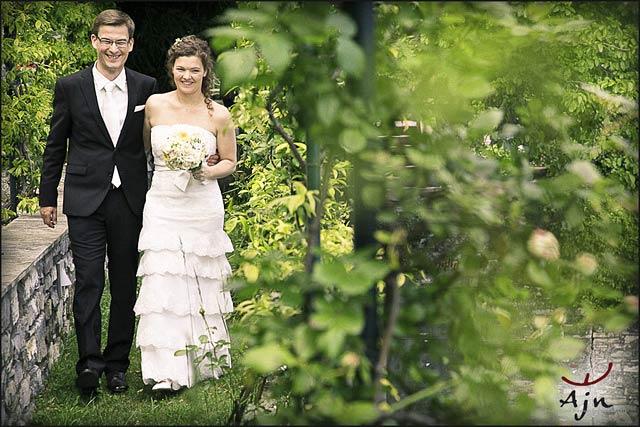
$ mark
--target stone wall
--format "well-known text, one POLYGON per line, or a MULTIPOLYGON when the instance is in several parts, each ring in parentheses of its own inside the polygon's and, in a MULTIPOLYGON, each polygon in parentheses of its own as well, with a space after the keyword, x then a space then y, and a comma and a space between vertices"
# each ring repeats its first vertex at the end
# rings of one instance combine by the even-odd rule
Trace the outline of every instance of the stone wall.
POLYGON ((73 276, 72 263, 67 234, 65 234, 52 245, 42 258, 33 264, 20 279, 8 284, 2 288, 2 401, 1 408, 3 425, 21 425, 28 424, 33 408, 35 397, 42 391, 47 373, 60 356, 63 337, 72 328, 71 303, 71 287, 63 285, 71 282, 73 276))
POLYGON ((1 174, 0 183, 0 192, 1 204, 2 208, 10 209, 10 192, 9 175, 7 171, 3 170, 1 174))
POLYGON ((1 345, 2 353, 1 401, 0 406, 2 425, 29 425, 37 395, 43 390, 46 377, 62 352, 63 339, 73 328, 72 305, 73 283, 75 278, 67 230, 66 216, 59 214, 56 229, 46 228, 38 215, 22 215, 2 228, 1 345))

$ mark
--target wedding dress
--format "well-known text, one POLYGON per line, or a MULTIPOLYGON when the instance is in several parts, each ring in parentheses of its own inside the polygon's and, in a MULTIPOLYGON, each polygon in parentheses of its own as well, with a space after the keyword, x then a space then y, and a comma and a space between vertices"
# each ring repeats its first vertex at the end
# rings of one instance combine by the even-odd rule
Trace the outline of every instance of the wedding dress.
POLYGON ((205 351, 214 351, 210 344, 202 343, 200 337, 204 335, 209 342, 218 344, 214 354, 218 357, 226 356, 225 364, 230 366, 229 337, 224 315, 234 310, 229 291, 222 289, 227 277, 232 271, 224 253, 233 251, 232 243, 223 229, 224 209, 222 197, 217 181, 208 179, 201 183, 190 176, 189 172, 168 170, 160 151, 172 134, 183 131, 201 138, 207 145, 208 153, 215 153, 216 137, 207 130, 196 125, 156 125, 151 130, 151 142, 155 167, 151 187, 147 194, 138 249, 143 251, 136 274, 143 278, 134 311, 140 317, 136 337, 136 344, 141 350, 142 377, 145 384, 153 384, 169 379, 174 390, 184 386, 190 387, 200 380, 211 377, 219 378, 222 369, 206 366, 211 362, 206 358, 198 365, 193 360, 205 351), (198 350, 176 356, 175 351, 185 349, 190 345, 199 346, 198 350))

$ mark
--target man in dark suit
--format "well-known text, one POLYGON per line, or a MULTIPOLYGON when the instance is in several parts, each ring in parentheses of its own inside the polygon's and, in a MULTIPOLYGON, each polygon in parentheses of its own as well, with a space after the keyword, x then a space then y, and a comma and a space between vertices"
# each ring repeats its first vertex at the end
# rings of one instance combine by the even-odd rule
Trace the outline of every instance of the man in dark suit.
POLYGON ((67 216, 70 241, 76 275, 73 310, 79 353, 76 384, 85 394, 97 391, 100 376, 104 372, 109 390, 114 393, 123 392, 128 388, 125 373, 130 364, 129 355, 133 340, 135 316, 133 309, 136 297, 137 246, 147 188, 147 166, 142 137, 145 101, 156 91, 156 79, 125 68, 125 62, 134 45, 134 21, 125 13, 118 10, 105 10, 95 18, 90 40, 97 53, 97 61, 89 68, 60 79, 56 82, 50 131, 44 153, 39 195, 40 212, 45 224, 53 228, 57 220, 57 189, 66 157, 67 164, 64 191, 63 211, 67 216), (108 258, 108 270, 111 299, 107 346, 101 352, 101 322, 100 303, 105 281, 104 272, 105 252, 108 258))

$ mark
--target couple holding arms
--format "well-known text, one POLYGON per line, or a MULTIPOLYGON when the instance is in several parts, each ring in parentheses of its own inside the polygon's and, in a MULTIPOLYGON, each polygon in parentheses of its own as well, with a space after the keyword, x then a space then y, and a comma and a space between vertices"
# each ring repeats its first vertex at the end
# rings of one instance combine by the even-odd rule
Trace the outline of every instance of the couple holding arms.
POLYGON ((175 390, 191 386, 201 379, 220 376, 223 365, 230 365, 229 337, 223 315, 234 310, 230 294, 222 288, 231 270, 225 254, 234 249, 223 229, 224 207, 217 179, 230 175, 236 167, 235 130, 229 111, 209 98, 213 77, 213 58, 207 42, 194 36, 177 39, 167 52, 167 68, 174 91, 156 94, 156 79, 124 67, 134 44, 134 21, 123 11, 109 9, 98 14, 93 23, 91 42, 98 58, 90 68, 56 80, 50 131, 44 153, 39 195, 40 213, 46 226, 54 227, 57 220, 57 189, 66 159, 63 210, 66 215, 76 277, 73 301, 73 313, 79 356, 76 366, 76 386, 84 393, 96 393, 101 375, 105 374, 107 388, 115 394, 128 390, 126 375, 134 333, 136 315, 140 316, 135 343, 141 348, 142 380, 156 390, 175 390), (171 156, 181 157, 184 153, 171 153, 171 145, 179 147, 186 141, 196 141, 208 157, 200 169, 181 170, 172 165, 171 156), (198 337, 203 335, 207 336, 222 367, 214 368, 193 364, 193 352, 175 352, 191 345, 202 346, 198 337), (105 285, 105 254, 108 260, 109 291, 111 296, 107 344, 102 350, 100 302, 105 285), (154 166, 152 185, 148 188, 146 152, 152 154, 154 166), (137 289, 137 276, 143 277, 139 295, 137 289))

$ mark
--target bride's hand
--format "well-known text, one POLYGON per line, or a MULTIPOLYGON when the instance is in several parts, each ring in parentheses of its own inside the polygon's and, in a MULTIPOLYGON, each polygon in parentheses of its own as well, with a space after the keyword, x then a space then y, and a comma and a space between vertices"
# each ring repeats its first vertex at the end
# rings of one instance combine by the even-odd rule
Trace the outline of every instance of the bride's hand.
POLYGON ((204 182, 205 178, 204 172, 203 172, 202 168, 197 171, 192 173, 193 178, 198 181, 200 182, 204 182))
POLYGON ((203 180, 214 180, 218 178, 216 174, 216 168, 212 166, 210 166, 205 163, 202 167, 198 172, 202 174, 201 177, 202 175, 203 180))
POLYGON ((220 157, 218 153, 216 152, 208 157, 206 160, 206 164, 209 166, 213 166, 219 162, 220 161, 220 157))

